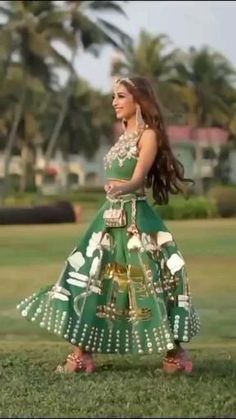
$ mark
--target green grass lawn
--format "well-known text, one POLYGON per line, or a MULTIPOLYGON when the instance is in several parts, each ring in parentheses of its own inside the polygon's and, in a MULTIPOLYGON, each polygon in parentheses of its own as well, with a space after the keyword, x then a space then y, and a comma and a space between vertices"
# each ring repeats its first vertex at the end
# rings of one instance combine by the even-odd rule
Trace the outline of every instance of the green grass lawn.
POLYGON ((62 361, 70 349, 69 345, 21 318, 15 307, 20 300, 44 285, 54 283, 57 279, 65 259, 86 229, 88 218, 93 216, 93 209, 86 213, 86 222, 77 225, 27 226, 1 226, 0 231, 0 353, 1 360, 0 375, 1 390, 0 403, 0 416, 11 417, 106 417, 116 416, 120 417, 211 416, 236 416, 235 386, 236 382, 236 306, 235 302, 236 288, 236 219, 173 221, 166 223, 173 233, 186 260, 194 302, 198 309, 202 325, 201 334, 188 345, 194 359, 195 369, 191 375, 166 376, 161 369, 161 358, 152 355, 139 357, 97 355, 98 371, 90 376, 83 374, 59 376, 54 373, 54 369, 58 363, 62 361))

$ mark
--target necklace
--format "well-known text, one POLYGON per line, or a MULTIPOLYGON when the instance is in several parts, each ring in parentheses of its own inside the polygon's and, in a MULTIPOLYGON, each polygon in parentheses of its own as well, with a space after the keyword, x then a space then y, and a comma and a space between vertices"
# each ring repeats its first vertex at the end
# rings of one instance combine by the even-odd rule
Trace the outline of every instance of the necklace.
POLYGON ((140 133, 140 131, 139 133, 136 129, 134 132, 130 133, 128 133, 124 132, 120 137, 121 140, 132 140, 138 137, 140 133))

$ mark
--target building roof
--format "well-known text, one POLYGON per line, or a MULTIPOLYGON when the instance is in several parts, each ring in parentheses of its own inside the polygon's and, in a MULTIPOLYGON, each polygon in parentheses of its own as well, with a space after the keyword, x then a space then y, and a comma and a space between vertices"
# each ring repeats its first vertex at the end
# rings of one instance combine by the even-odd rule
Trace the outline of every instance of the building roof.
POLYGON ((206 142, 213 145, 213 144, 218 145, 224 144, 227 142, 229 133, 225 130, 220 128, 215 127, 205 128, 197 128, 195 131, 191 126, 187 125, 185 126, 169 126, 167 129, 169 137, 172 142, 176 142, 186 140, 184 141, 199 142, 206 142))
MULTIPOLYGON (((184 125, 180 126, 176 125, 172 125, 167 127, 167 131, 171 142, 173 143, 187 141, 195 143, 196 142, 205 142, 212 145, 222 145, 226 143, 229 135, 228 131, 221 128, 216 127, 204 128, 197 128, 195 131, 192 126, 188 125, 184 125)), ((122 126, 119 121, 115 123, 114 130, 114 134, 116 140, 122 132, 122 126)))

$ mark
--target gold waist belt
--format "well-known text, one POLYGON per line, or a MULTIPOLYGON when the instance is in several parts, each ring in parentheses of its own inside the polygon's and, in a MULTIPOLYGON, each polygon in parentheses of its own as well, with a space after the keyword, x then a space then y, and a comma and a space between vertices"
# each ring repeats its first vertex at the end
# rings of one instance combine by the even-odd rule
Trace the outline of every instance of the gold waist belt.
POLYGON ((108 201, 112 203, 113 204, 117 203, 121 203, 123 204, 127 202, 131 202, 136 201, 145 200, 147 199, 146 195, 132 193, 128 194, 120 195, 119 198, 113 198, 107 195, 106 197, 108 201))

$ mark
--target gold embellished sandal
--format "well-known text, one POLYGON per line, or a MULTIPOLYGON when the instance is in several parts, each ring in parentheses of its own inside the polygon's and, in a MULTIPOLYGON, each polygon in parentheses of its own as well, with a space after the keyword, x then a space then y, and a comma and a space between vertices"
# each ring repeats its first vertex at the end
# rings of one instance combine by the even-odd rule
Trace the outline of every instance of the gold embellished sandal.
POLYGON ((191 373, 193 369, 193 364, 189 357, 188 352, 182 349, 178 351, 173 355, 168 355, 164 358, 163 363, 163 369, 166 373, 170 373, 181 372, 191 373))
POLYGON ((64 365, 58 365, 55 372, 62 373, 83 372, 90 373, 94 372, 96 368, 92 355, 88 353, 83 353, 79 354, 75 352, 69 354, 64 365))

